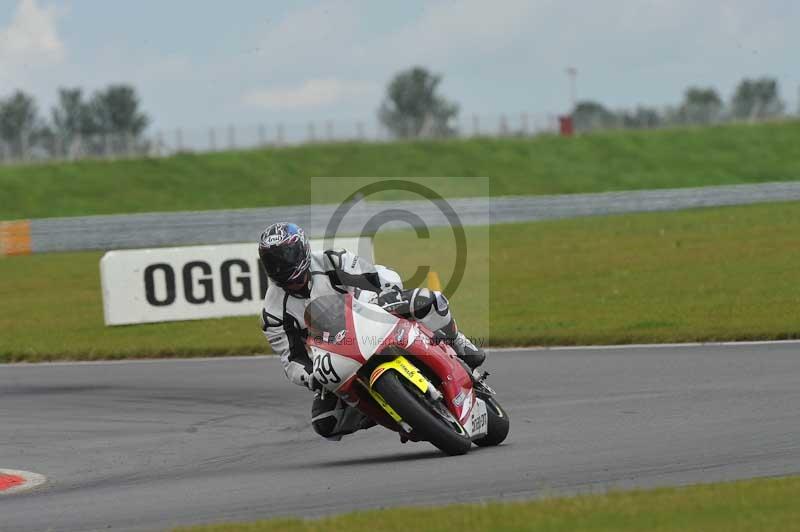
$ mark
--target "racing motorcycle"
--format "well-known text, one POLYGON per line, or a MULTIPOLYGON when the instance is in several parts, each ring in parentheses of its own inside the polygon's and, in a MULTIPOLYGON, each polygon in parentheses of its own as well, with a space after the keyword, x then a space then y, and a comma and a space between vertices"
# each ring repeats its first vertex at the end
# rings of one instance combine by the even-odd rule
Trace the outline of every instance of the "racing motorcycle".
POLYGON ((472 443, 482 446, 498 445, 505 440, 509 430, 509 417, 495 398, 495 392, 484 382, 488 373, 474 373, 459 359, 451 346, 437 340, 432 332, 420 324, 391 314, 378 305, 360 301, 349 293, 321 296, 308 305, 305 315, 314 376, 324 389, 322 393, 334 393, 381 425, 400 434, 402 441, 428 441, 448 455, 462 455, 470 450, 472 443))

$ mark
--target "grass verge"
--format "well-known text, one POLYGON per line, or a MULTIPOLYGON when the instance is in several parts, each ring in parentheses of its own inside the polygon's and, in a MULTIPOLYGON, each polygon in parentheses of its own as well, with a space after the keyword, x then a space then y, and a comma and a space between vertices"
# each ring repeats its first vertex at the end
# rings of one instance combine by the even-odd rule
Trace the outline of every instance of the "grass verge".
MULTIPOLYGON (((591 134, 569 139, 546 135, 530 139, 485 139, 377 144, 346 143, 206 154, 187 154, 161 159, 102 161, 0 167, 0 220, 62 216, 257 207, 304 204, 310 198, 309 177, 392 177, 479 176, 492 178, 492 195, 527 195, 698 186, 800 179, 800 159, 795 154, 800 141, 800 120, 779 123, 664 130, 643 132, 615 131, 591 134)), ((484 194, 483 190, 455 183, 443 191, 452 198, 484 194)), ((331 203, 341 199, 334 183, 329 190, 315 190, 314 198, 327 197, 331 203)))
MULTIPOLYGON (((657 213, 625 215, 470 228, 469 237, 489 244, 470 249, 469 262, 480 267, 468 268, 463 283, 451 301, 462 329, 469 334, 488 337, 490 345, 555 345, 800 338, 800 267, 800 202, 657 213)), ((245 354, 268 351, 255 317, 114 327, 103 327, 98 263, 101 253, 73 253, 0 258, 0 362, 75 359, 245 354)), ((448 232, 435 230, 429 240, 418 240, 413 232, 389 232, 378 235, 375 243, 378 260, 408 275, 430 259, 446 284, 448 232)))
POLYGON ((307 532, 342 530, 368 530, 377 532, 404 531, 411 529, 442 532, 467 530, 500 531, 524 530, 557 532, 586 531, 726 531, 800 530, 800 477, 778 479, 764 479, 651 490, 641 490, 548 499, 529 502, 457 505, 434 508, 404 508, 359 512, 316 520, 278 519, 248 523, 180 528, 180 532, 307 532))

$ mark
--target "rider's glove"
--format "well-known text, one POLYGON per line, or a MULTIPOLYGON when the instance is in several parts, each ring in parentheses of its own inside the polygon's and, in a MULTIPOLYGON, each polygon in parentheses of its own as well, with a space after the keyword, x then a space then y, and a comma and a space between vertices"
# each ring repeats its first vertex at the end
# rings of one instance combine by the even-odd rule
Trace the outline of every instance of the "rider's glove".
POLYGON ((386 311, 391 313, 398 310, 407 303, 403 298, 403 294, 400 290, 392 288, 381 292, 378 296, 377 303, 386 311))
POLYGON ((304 378, 304 384, 313 392, 319 391, 323 388, 321 383, 314 377, 313 373, 308 373, 304 378))

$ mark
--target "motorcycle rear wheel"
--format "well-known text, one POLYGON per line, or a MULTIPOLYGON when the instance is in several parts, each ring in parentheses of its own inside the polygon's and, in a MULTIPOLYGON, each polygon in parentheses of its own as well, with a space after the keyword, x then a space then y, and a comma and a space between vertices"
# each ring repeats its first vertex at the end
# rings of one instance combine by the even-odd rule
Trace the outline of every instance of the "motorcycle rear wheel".
POLYGON ((374 384, 373 387, 413 430, 422 439, 428 441, 448 455, 462 455, 467 453, 471 447, 472 442, 467 433, 449 411, 443 412, 447 407, 432 404, 431 400, 416 389, 410 389, 394 371, 385 371, 374 384))

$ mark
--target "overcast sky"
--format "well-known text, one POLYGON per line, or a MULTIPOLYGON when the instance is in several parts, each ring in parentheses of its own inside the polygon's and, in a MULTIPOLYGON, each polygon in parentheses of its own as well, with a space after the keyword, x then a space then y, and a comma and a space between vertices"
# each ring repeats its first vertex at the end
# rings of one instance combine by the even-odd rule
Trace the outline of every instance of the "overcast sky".
POLYGON ((281 121, 302 123, 310 119, 373 120, 385 85, 394 72, 418 63, 444 75, 443 93, 460 104, 464 114, 557 113, 565 111, 569 102, 566 66, 578 68, 578 99, 595 99, 613 107, 677 103, 687 85, 714 86, 727 98, 741 77, 769 75, 779 78, 783 96, 792 111, 797 110, 797 93, 800 82, 800 2, 789 0, 635 0, 575 1, 560 0, 322 1, 275 2, 251 0, 216 2, 180 0, 140 0, 133 2, 98 0, 0 0, 0 96, 18 88, 33 93, 45 109, 52 103, 58 86, 81 86, 91 91, 113 82, 128 82, 137 87, 155 128, 194 127, 281 121))

